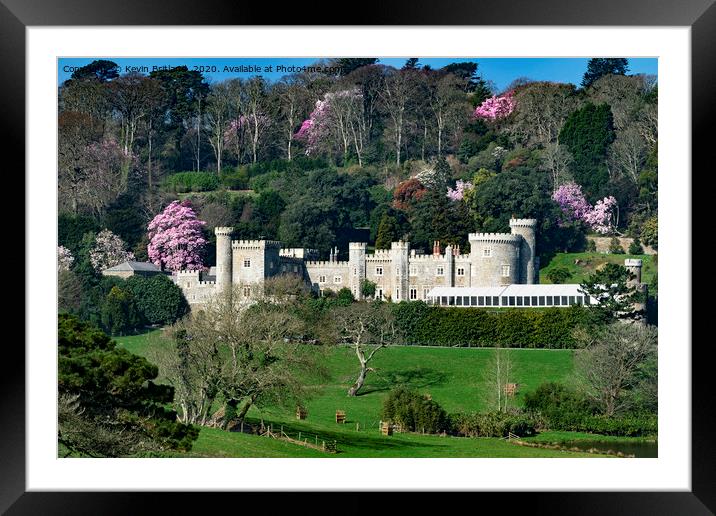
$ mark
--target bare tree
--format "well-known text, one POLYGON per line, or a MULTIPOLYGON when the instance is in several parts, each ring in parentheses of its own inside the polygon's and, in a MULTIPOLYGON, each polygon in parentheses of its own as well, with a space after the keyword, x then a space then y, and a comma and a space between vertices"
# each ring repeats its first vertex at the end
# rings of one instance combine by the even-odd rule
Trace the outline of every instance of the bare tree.
POLYGON ((498 346, 494 350, 484 370, 484 381, 487 386, 487 393, 486 398, 489 404, 493 406, 498 412, 506 412, 508 407, 508 397, 506 393, 506 386, 512 379, 513 369, 512 350, 498 346))
POLYGON ((266 84, 264 79, 260 76, 255 76, 245 82, 246 100, 247 124, 249 129, 252 154, 252 162, 256 163, 258 159, 258 151, 259 141, 264 131, 268 126, 270 121, 267 115, 266 96, 266 84))
POLYGON ((279 103, 278 112, 281 118, 283 127, 282 131, 284 135, 287 160, 292 161, 292 145, 294 138, 294 134, 299 124, 303 119, 306 101, 306 90, 296 77, 289 77, 277 83, 275 87, 279 103))
POLYGON ((395 144, 396 164, 400 166, 401 160, 401 153, 403 142, 403 132, 406 113, 410 100, 414 81, 411 80, 412 73, 408 71, 395 71, 388 74, 384 81, 380 96, 382 103, 390 118, 392 126, 392 138, 395 144))
POLYGON ((577 351, 575 358, 575 374, 586 395, 597 404, 603 414, 612 416, 628 409, 633 399, 630 393, 639 387, 641 383, 648 379, 641 373, 644 366, 651 360, 656 360, 658 333, 656 327, 630 322, 618 322, 594 331, 577 330, 576 335, 578 341, 584 348, 577 351))
POLYGON ((464 110, 467 105, 462 90, 463 84, 458 78, 451 74, 443 76, 436 76, 430 82, 430 89, 429 100, 430 106, 435 122, 435 127, 437 131, 437 154, 441 157, 443 149, 446 132, 451 124, 451 122, 460 117, 460 113, 464 114, 464 110))
POLYGON ((338 341, 351 347, 356 354, 360 365, 359 375, 354 383, 348 390, 348 396, 355 396, 363 386, 368 372, 373 371, 369 364, 379 350, 393 344, 397 344, 402 340, 389 303, 373 302, 365 302, 337 308, 332 315, 332 326, 338 341))
POLYGON ((542 155, 542 159, 543 167, 550 172, 554 192, 559 186, 570 178, 569 167, 573 160, 571 155, 565 146, 558 143, 548 143, 544 148, 542 155))
POLYGON ((216 158, 217 176, 221 172, 226 133, 230 121, 231 115, 232 99, 230 87, 225 81, 212 85, 206 101, 205 112, 205 118, 207 123, 210 136, 209 140, 216 158))

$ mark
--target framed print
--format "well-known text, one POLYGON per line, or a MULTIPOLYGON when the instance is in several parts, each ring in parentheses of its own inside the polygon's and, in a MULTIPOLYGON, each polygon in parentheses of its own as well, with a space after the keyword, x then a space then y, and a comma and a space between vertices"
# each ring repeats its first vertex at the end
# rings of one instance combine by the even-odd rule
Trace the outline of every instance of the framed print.
MULTIPOLYGON (((11 514, 49 512, 67 503, 85 513, 131 511, 135 491, 349 491, 346 501, 370 491, 514 492, 519 506, 549 505, 551 513, 710 513, 714 510, 712 420, 705 346, 692 345, 692 273, 703 270, 692 257, 692 165, 706 156, 713 104, 715 7, 709 2, 667 3, 657 9, 639 1, 580 7, 560 1, 506 6, 422 6, 379 15, 358 14, 347 24, 256 7, 235 17, 221 4, 124 6, 120 14, 89 3, 30 5, 6 1, 2 7, 3 67, 6 72, 4 133, 14 156, 25 142, 26 198, 26 349, 3 378, 3 414, 1 507, 11 514)), ((168 492, 161 499, 179 508, 186 502, 168 492)))

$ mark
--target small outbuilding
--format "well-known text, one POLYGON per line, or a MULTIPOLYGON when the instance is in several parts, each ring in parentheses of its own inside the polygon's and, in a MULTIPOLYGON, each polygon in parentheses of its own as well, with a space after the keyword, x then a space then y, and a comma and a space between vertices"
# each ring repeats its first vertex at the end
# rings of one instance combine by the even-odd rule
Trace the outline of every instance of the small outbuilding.
POLYGON ((103 276, 114 276, 122 278, 127 278, 135 275, 139 275, 147 277, 159 274, 167 274, 158 266, 149 262, 126 261, 102 271, 103 276))

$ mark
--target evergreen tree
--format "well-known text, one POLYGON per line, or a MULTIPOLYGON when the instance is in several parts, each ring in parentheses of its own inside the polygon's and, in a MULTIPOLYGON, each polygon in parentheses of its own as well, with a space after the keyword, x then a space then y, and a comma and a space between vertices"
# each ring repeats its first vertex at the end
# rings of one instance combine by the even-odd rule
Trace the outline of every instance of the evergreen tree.
POLYGON ((391 243, 398 240, 398 226, 396 218, 386 212, 382 217, 379 225, 375 245, 376 249, 388 249, 391 247, 391 243))
POLYGON ((583 76, 582 87, 587 88, 597 80, 607 74, 621 75, 625 75, 629 69, 628 66, 628 60, 625 58, 593 58, 589 60, 587 70, 583 76))

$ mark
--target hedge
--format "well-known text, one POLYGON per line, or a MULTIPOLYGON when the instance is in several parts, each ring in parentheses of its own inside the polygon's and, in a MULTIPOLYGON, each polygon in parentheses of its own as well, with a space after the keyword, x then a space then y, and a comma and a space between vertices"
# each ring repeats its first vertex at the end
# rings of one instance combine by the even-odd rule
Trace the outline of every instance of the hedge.
POLYGON ((212 191, 219 188, 220 182, 219 178, 217 174, 204 172, 178 172, 166 178, 164 184, 167 189, 176 193, 195 192, 212 191))
POLYGON ((422 301, 400 302, 393 307, 397 325, 405 336, 406 343, 413 345, 464 347, 492 347, 496 346, 526 348, 576 348, 577 344, 572 335, 572 331, 576 326, 592 324, 593 319, 589 309, 581 306, 574 306, 567 308, 521 308, 495 309, 440 307, 429 306, 422 301))
POLYGON ((526 414, 514 414, 499 412, 490 412, 486 413, 456 414, 450 416, 454 433, 459 436, 472 437, 506 437, 511 433, 521 437, 534 435, 536 433, 535 426, 535 421, 526 414))

